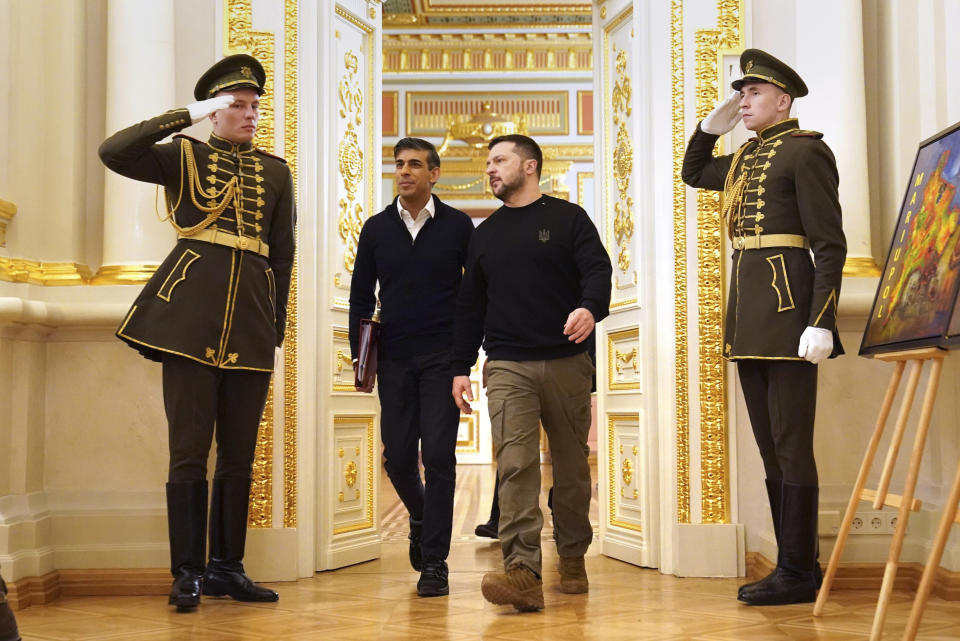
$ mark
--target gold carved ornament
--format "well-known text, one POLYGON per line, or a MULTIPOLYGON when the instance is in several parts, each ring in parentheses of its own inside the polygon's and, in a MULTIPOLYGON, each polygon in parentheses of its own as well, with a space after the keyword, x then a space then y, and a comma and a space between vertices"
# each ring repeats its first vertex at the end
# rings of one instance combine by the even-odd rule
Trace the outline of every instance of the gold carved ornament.
MULTIPOLYGON (((283 383, 283 413, 284 421, 283 436, 284 460, 283 464, 284 488, 283 524, 285 528, 297 528, 297 412, 298 396, 297 391, 298 329, 298 268, 299 248, 295 254, 289 289, 287 308, 287 319, 283 349, 284 356, 283 383)), ((299 0, 284 0, 284 94, 285 99, 284 118, 284 154, 292 175, 295 192, 298 184, 298 12, 299 0)), ((293 231, 298 238, 299 224, 293 231)))
POLYGON ((673 182, 674 248, 675 299, 674 308, 675 338, 675 387, 676 391, 675 410, 677 435, 675 444, 677 472, 676 518, 678 523, 690 523, 690 458, 689 435, 689 406, 687 282, 686 186, 682 180, 682 165, 686 140, 684 109, 683 0, 671 0, 671 47, 673 182))
POLYGON ((635 372, 638 369, 637 364, 638 348, 634 347, 630 352, 620 352, 619 350, 615 350, 615 367, 618 374, 622 373, 624 367, 629 364, 635 372))
POLYGON ((352 273, 355 262, 358 241, 364 218, 364 209, 361 200, 357 198, 357 193, 363 180, 364 160, 357 129, 362 122, 363 96, 357 76, 359 68, 359 60, 356 54, 348 50, 344 56, 344 67, 347 73, 340 81, 338 86, 339 112, 341 119, 346 120, 346 127, 338 147, 338 165, 346 193, 346 197, 339 200, 338 234, 345 245, 344 265, 348 273, 352 273))
POLYGON ((628 272, 630 265, 630 253, 629 244, 634 230, 633 199, 629 194, 630 182, 633 166, 633 148, 629 133, 627 119, 631 114, 632 87, 630 79, 627 74, 627 57, 624 49, 616 53, 616 78, 611 97, 613 112, 613 124, 617 128, 616 143, 613 149, 612 166, 619 195, 614 206, 613 234, 617 250, 617 266, 623 272, 628 272))
POLYGON ((344 474, 344 480, 348 488, 352 488, 355 485, 358 478, 358 468, 354 461, 348 461, 345 467, 344 474))
POLYGON ((624 459, 622 463, 622 475, 623 481, 625 485, 629 485, 633 478, 633 465, 631 459, 624 459))
MULTIPOLYGON (((266 74, 266 82, 259 109, 260 115, 254 142, 255 146, 270 153, 275 152, 275 101, 274 84, 275 36, 271 31, 253 31, 252 0, 227 0, 224 4, 225 36, 224 55, 242 52, 251 54, 260 61, 266 74)), ((296 527, 297 473, 297 293, 298 275, 296 255, 291 275, 284 345, 283 400, 283 468, 284 486, 283 527, 296 527)), ((284 42, 283 71, 285 104, 284 109, 283 153, 296 185, 298 120, 297 102, 298 80, 298 0, 283 0, 284 14, 284 42)), ((274 389, 272 381, 259 429, 252 478, 249 524, 253 527, 272 527, 272 476, 274 443, 273 406, 274 389)))
MULTIPOLYGON (((729 484, 725 365, 723 358, 723 305, 722 294, 724 289, 722 236, 724 227, 718 193, 700 189, 697 194, 698 262, 698 322, 699 334, 701 511, 703 523, 729 523, 729 484)), ((697 30, 695 34, 696 110, 698 118, 704 118, 720 98, 721 70, 718 63, 721 53, 737 53, 743 46, 743 9, 741 0, 717 0, 718 13, 717 28, 697 30)))

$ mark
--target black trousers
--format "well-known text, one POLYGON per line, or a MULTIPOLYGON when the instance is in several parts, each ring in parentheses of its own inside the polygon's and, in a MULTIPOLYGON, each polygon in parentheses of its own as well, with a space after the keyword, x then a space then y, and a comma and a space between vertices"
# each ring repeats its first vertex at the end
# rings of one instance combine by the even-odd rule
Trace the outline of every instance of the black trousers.
POLYGON ((220 369, 174 355, 163 355, 163 395, 168 424, 170 459, 168 482, 198 481, 206 479, 208 455, 215 432, 217 445, 217 454, 214 478, 250 479, 258 430, 270 382, 270 372, 220 369))
POLYGON ((768 360, 737 360, 738 373, 754 435, 762 458, 767 478, 805 486, 817 486, 818 479, 813 447, 813 440, 817 385, 817 366, 806 361, 768 360))
POLYGON ((402 360, 381 361, 378 365, 378 391, 381 404, 381 435, 388 476, 413 520, 422 522, 421 551, 425 559, 446 560, 450 545, 456 472, 456 444, 459 421, 459 411, 451 395, 452 378, 448 354, 444 352, 402 360), (419 475, 419 453, 422 448, 424 479, 419 475))

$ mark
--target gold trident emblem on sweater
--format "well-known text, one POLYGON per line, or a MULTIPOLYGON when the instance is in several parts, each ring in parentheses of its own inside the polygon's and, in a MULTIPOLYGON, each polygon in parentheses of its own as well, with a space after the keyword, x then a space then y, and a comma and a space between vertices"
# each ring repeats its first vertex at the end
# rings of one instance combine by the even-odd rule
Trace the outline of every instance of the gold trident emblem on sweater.
POLYGON ((550 236, 550 229, 540 229, 538 236, 540 243, 548 243, 550 236))

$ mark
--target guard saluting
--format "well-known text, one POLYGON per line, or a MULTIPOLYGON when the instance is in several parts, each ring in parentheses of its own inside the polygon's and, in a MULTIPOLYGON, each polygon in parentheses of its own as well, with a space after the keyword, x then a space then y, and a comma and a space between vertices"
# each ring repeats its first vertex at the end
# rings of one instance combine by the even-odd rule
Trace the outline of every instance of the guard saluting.
POLYGON ((754 433, 764 464, 768 494, 779 551, 776 570, 761 581, 741 587, 737 598, 749 604, 766 605, 814 601, 821 577, 817 554, 818 476, 812 448, 818 362, 844 353, 836 329, 836 312, 846 251, 838 194, 838 176, 834 156, 819 133, 800 129, 796 118, 788 118, 793 99, 807 95, 805 83, 794 70, 765 52, 748 48, 739 59, 744 76, 731 84, 735 91, 699 124, 686 149, 682 180, 694 187, 724 191, 724 215, 734 252, 725 328, 724 357, 735 361, 754 433), (746 128, 757 133, 734 154, 713 158, 712 151, 719 136, 732 130, 741 117, 746 128))
POLYGON ((105 140, 98 153, 106 166, 123 176, 164 186, 168 218, 178 234, 177 244, 140 293, 116 334, 148 359, 162 362, 164 403, 169 427, 170 467, 166 488, 173 582, 169 602, 181 611, 197 607, 201 595, 229 596, 242 601, 277 601, 277 593, 255 585, 244 573, 243 564, 251 470, 259 425, 274 364, 274 352, 283 340, 289 284, 293 261, 295 209, 292 176, 284 161, 252 147, 266 74, 257 59, 243 53, 220 60, 199 79, 194 92, 197 102, 124 129, 105 140), (206 564, 207 496, 206 465, 215 425, 217 452, 209 519, 210 559, 206 564), (213 122, 213 133, 206 143, 179 134, 169 143, 157 144, 161 139, 206 117, 213 122))

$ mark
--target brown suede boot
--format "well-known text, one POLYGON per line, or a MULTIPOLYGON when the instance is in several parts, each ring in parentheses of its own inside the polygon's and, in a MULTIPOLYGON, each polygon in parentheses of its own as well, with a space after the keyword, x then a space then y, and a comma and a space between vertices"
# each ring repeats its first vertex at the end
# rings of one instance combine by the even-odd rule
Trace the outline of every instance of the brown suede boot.
POLYGON ((481 585, 481 590, 485 599, 492 603, 499 605, 511 605, 520 612, 530 612, 544 609, 544 600, 542 586, 542 579, 531 570, 521 565, 515 565, 508 568, 505 573, 497 572, 486 573, 483 577, 481 585))
POLYGON ((560 590, 567 594, 581 594, 589 592, 589 584, 583 556, 577 557, 559 557, 560 590))

